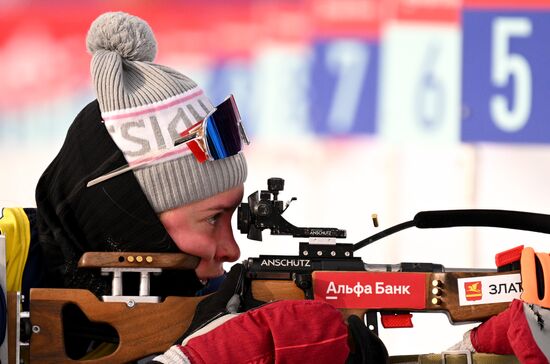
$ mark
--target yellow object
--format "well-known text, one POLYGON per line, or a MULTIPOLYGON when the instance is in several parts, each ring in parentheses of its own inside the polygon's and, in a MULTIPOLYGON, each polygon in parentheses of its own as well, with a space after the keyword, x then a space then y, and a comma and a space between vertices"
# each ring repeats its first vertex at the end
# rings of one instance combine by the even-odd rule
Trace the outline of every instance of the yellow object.
POLYGON ((7 291, 21 291, 23 274, 28 255, 30 243, 30 224, 27 216, 22 208, 2 208, 0 211, 0 233, 6 237, 6 253, 7 287, 7 291))
POLYGON ((523 291, 521 295, 521 299, 526 302, 538 305, 546 308, 550 308, 550 254, 546 253, 535 253, 533 248, 527 247, 523 249, 521 257, 521 269, 522 287, 523 291), (536 266, 536 257, 539 261, 542 269, 542 276, 537 277, 536 266), (542 292, 542 297, 539 296, 538 291, 538 283, 537 278, 544 281, 540 282, 544 288, 544 292, 542 292))

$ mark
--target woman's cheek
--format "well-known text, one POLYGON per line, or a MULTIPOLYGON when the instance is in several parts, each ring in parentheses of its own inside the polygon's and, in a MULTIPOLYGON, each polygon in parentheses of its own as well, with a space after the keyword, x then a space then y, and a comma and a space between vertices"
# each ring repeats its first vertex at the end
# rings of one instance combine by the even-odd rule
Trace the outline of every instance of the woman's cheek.
POLYGON ((215 250, 210 249, 206 246, 193 243, 189 244, 178 245, 178 248, 183 252, 201 258, 201 260, 205 260, 208 261, 213 259, 215 255, 215 250))
POLYGON ((188 235, 184 238, 175 240, 176 245, 178 246, 179 250, 185 253, 193 255, 207 261, 214 259, 216 251, 216 246, 214 240, 203 234, 194 234, 192 235, 188 235))

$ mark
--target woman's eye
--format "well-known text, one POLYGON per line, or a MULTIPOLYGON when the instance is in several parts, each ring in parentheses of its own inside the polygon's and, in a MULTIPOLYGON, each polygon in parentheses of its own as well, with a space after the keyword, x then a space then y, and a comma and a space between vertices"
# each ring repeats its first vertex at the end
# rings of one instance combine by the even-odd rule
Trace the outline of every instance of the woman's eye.
POLYGON ((212 216, 208 218, 207 217, 207 222, 212 225, 216 225, 215 224, 217 221, 219 217, 219 214, 217 214, 212 216))

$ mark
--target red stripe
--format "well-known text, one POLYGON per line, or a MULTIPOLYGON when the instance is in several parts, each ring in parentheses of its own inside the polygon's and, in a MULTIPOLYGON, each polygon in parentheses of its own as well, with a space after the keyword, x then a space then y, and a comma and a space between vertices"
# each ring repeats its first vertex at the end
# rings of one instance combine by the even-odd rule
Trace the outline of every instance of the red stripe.
POLYGON ((550 2, 547 0, 526 0, 522 1, 516 0, 464 0, 463 7, 466 9, 480 9, 503 10, 537 10, 537 9, 541 10, 545 9, 550 10, 550 2))
POLYGON ((188 143, 187 144, 189 148, 192 152, 200 164, 206 161, 207 159, 206 153, 201 149, 196 140, 193 140, 188 143))
POLYGON ((461 8, 459 2, 447 1, 441 1, 437 2, 431 1, 419 1, 412 3, 410 1, 400 0, 392 0, 394 6, 388 6, 388 18, 404 21, 409 21, 438 23, 458 25, 460 21, 461 8))

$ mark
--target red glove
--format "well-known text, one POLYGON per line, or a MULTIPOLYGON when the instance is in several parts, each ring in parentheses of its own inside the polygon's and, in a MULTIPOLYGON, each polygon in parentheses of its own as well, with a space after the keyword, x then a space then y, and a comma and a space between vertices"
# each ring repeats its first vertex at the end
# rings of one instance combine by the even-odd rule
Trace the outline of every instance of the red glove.
POLYGON ((549 362, 542 350, 548 350, 549 343, 537 342, 533 335, 533 330, 541 330, 540 335, 548 335, 548 331, 544 334, 544 328, 535 327, 531 327, 527 319, 525 310, 530 310, 529 305, 519 300, 514 300, 509 307, 509 308, 497 315, 492 317, 487 321, 472 330, 470 334, 470 340, 476 352, 502 354, 513 354, 519 359, 522 364, 541 364, 549 362), (544 346, 539 348, 539 344, 544 346))
POLYGON ((339 311, 328 304, 316 301, 300 300, 302 301, 279 301, 240 314, 226 315, 212 322, 184 340, 182 344, 173 346, 165 353, 155 358, 155 362, 167 364, 185 363, 198 364, 224 363, 247 364, 288 363, 313 363, 320 364, 344 363, 349 354, 348 341, 348 330, 339 311))

